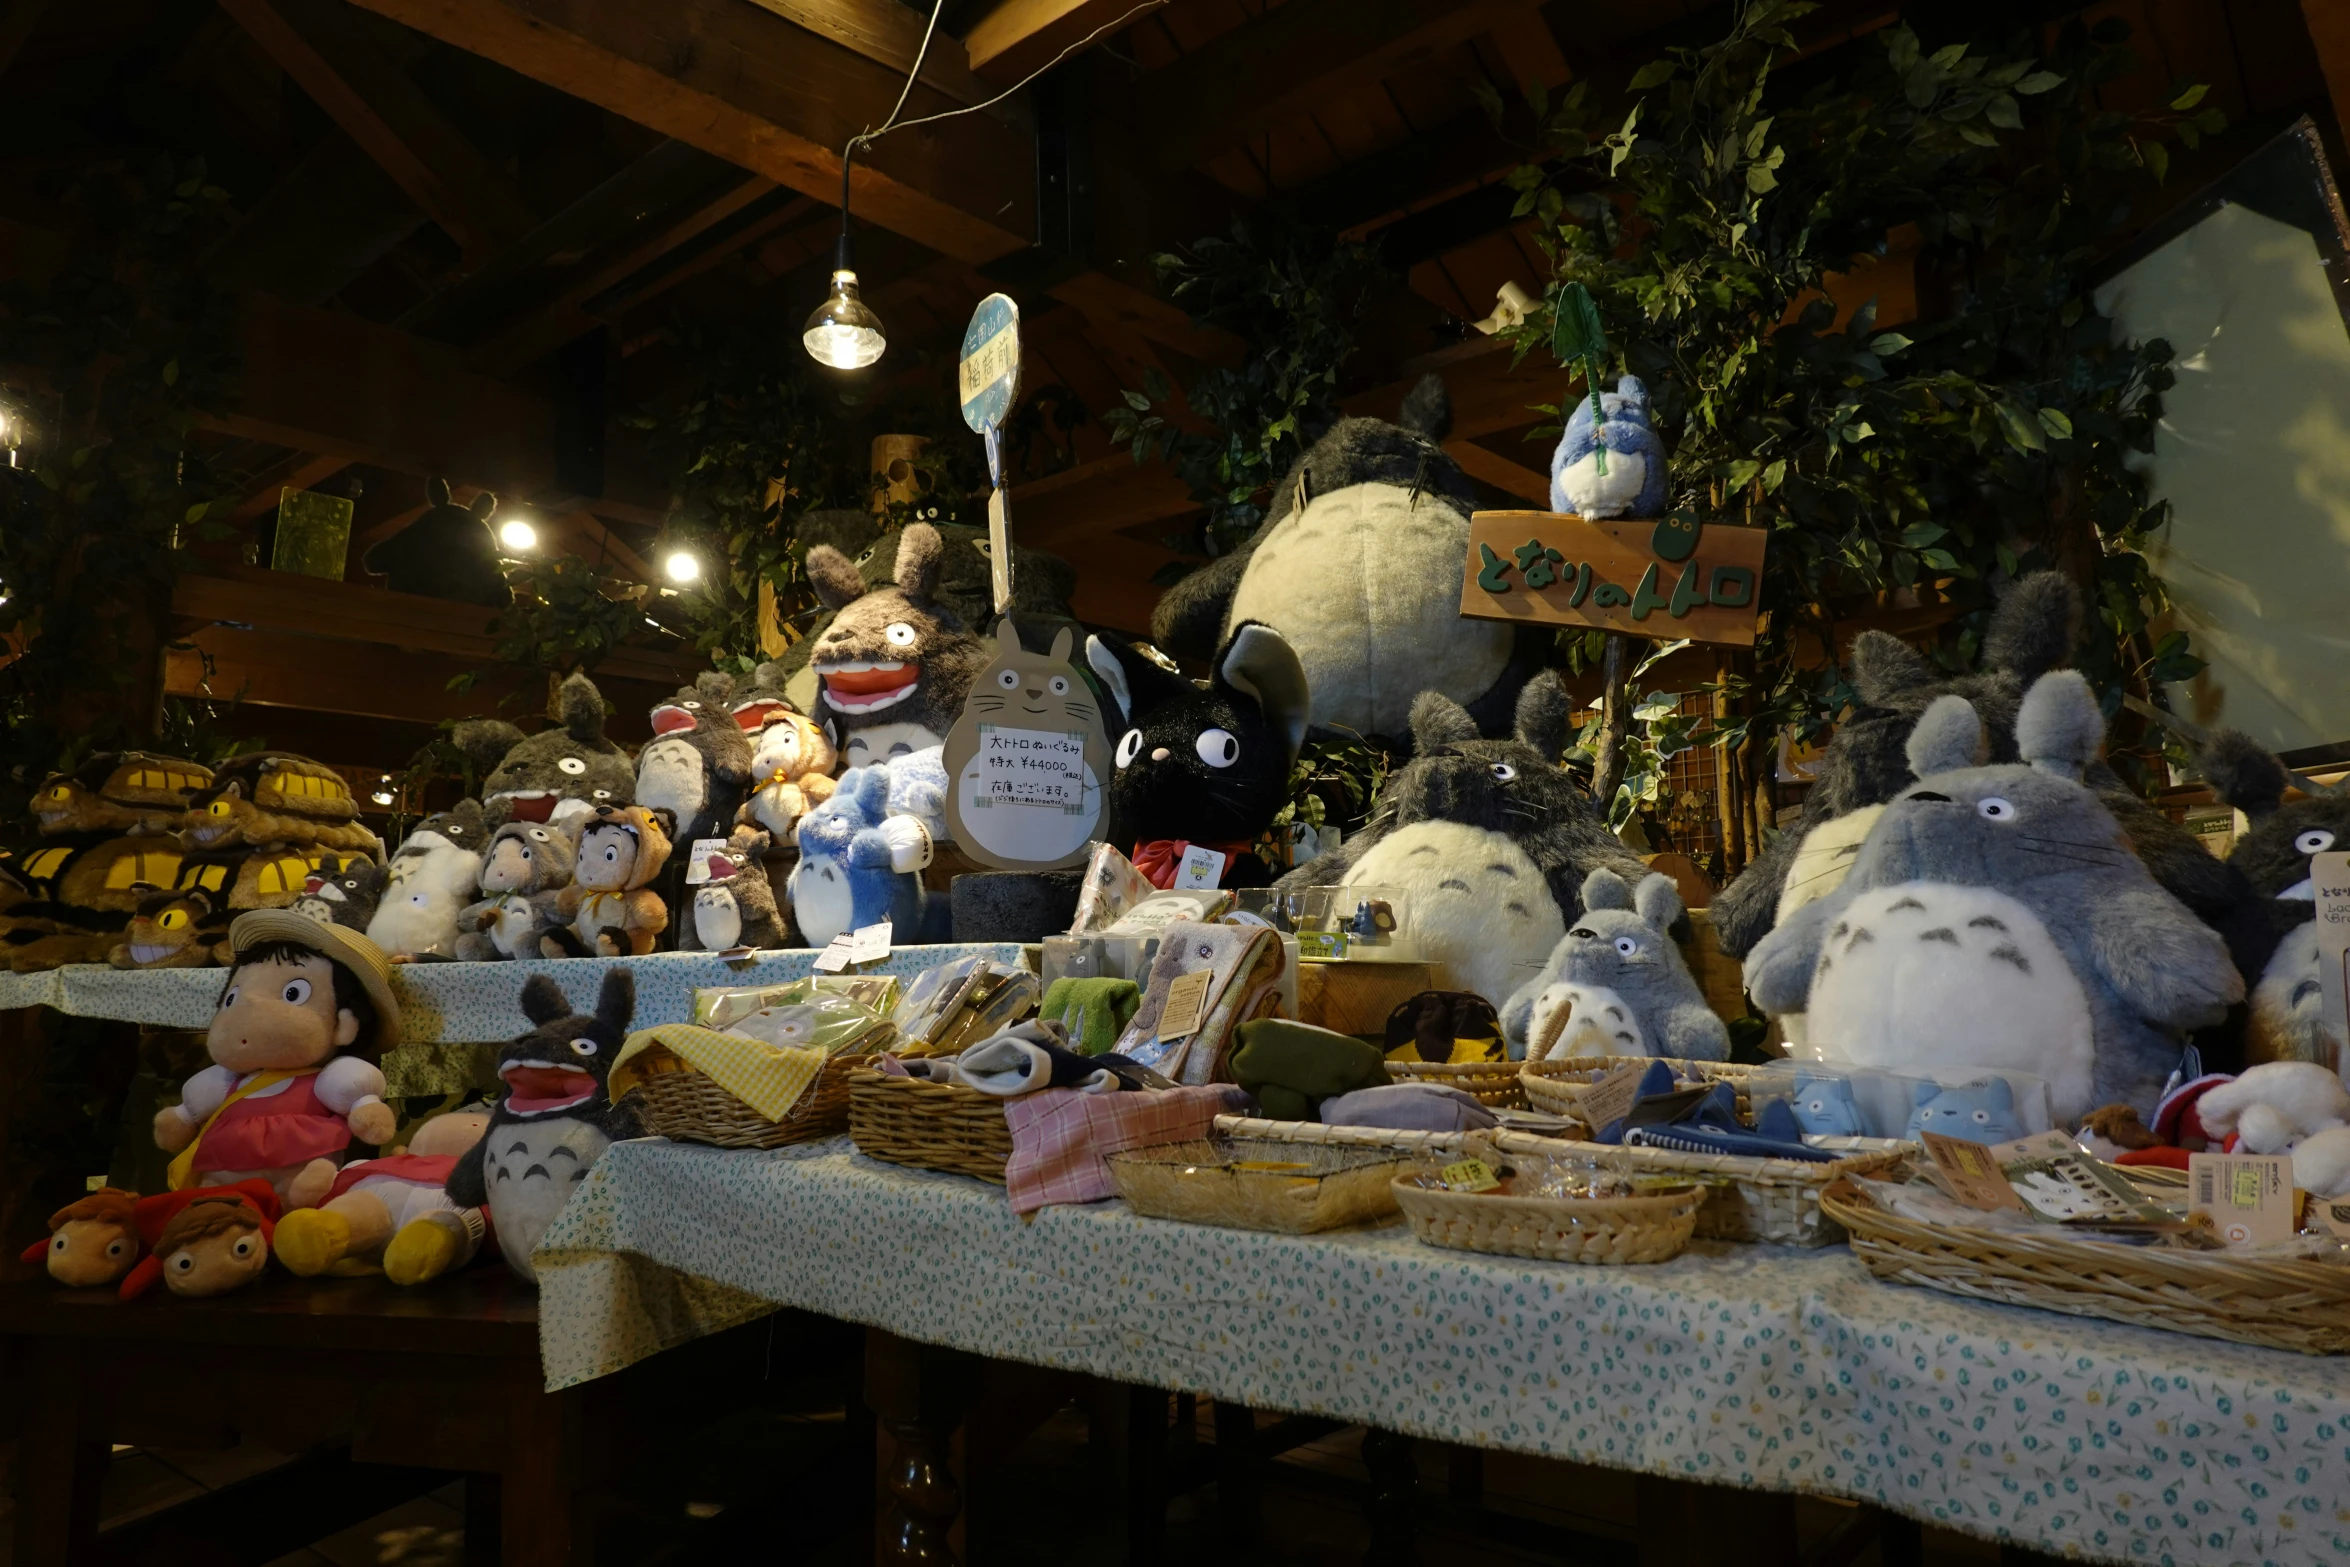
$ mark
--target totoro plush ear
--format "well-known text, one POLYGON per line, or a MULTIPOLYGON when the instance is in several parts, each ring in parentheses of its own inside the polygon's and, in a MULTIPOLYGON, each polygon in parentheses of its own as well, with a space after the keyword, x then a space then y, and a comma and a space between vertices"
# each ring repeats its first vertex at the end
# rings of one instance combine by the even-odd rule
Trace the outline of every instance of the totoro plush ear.
POLYGON ((1086 662, 1116 707, 1121 726, 1132 726, 1134 709, 1132 693, 1124 667, 1099 636, 1089 635, 1086 642, 1086 662))
POLYGON ((1024 648, 1019 633, 1010 616, 1006 615, 999 619, 995 633, 998 660, 1016 659, 1023 654, 1024 648))
POLYGON ((734 676, 719 670, 704 670, 697 675, 693 685, 705 702, 724 707, 731 702, 736 694, 734 676))
POLYGON ((1048 655, 1054 664, 1068 664, 1074 647, 1075 627, 1071 625, 1063 625, 1056 634, 1048 655))
POLYGON ((1448 389, 1440 376, 1431 373, 1423 376, 1407 394, 1401 408, 1399 422, 1402 428, 1431 442, 1442 442, 1451 432, 1453 415, 1448 389))
POLYGON ((1515 737, 1540 753, 1546 761, 1556 764, 1565 751, 1571 732, 1572 705, 1563 680, 1556 671, 1546 671, 1532 679, 1521 691, 1515 710, 1515 737))
POLYGON ((809 549, 803 565, 818 598, 826 607, 837 611, 863 595, 867 587, 852 561, 837 548, 828 544, 819 544, 809 549))
POLYGON ((1635 902, 1633 890, 1620 874, 1603 866, 1588 873, 1579 891, 1583 907, 1588 910, 1632 910, 1635 902))
MULTIPOLYGON (((484 775, 496 768, 505 755, 526 737, 518 727, 503 720, 482 719, 459 722, 451 728, 451 740, 484 775)), ((599 700, 599 729, 601 717, 599 700)))
POLYGON ((572 739, 584 746, 593 746, 603 741, 606 713, 600 691, 584 673, 575 671, 564 679, 558 691, 558 709, 562 726, 572 739))
POLYGON ((917 523, 906 526, 902 531, 894 571, 896 585, 909 599, 926 605, 935 592, 944 550, 943 538, 931 524, 917 523))
POLYGON ((2231 729, 2214 732, 2196 759, 2198 767, 2223 802, 2255 819, 2279 809, 2290 778, 2280 761, 2248 735, 2231 729))
POLYGON ((633 1015, 635 990, 632 971, 624 966, 608 970, 602 982, 595 1014, 598 1021, 616 1034, 625 1033, 633 1015))
MULTIPOLYGON (((543 1026, 571 1014, 569 1003, 554 980, 545 974, 534 974, 527 979, 522 989, 520 1000, 523 1013, 535 1025, 543 1026)), ((627 971, 617 969, 610 972, 615 976, 627 971)))
POLYGON ((1938 677, 1931 663, 1910 646, 1887 633, 1866 630, 1855 639, 1850 650, 1851 679, 1865 704, 1881 707, 1903 693, 1934 682, 1938 677))
POLYGON ((445 507, 451 503, 450 487, 445 479, 437 475, 428 478, 427 493, 428 503, 434 507, 445 507))
POLYGON ((1287 761, 1294 761, 1304 741, 1311 707, 1310 692, 1302 665, 1288 642, 1273 627, 1252 621, 1237 626, 1216 668, 1217 681, 1255 700, 1267 724, 1284 740, 1287 761))
POLYGON ((1919 1107, 1929 1104, 1944 1091, 1939 1084, 1930 1079, 1916 1084, 1914 1094, 1914 1104, 1919 1107))
POLYGON ((1634 908, 1644 922, 1662 931, 1681 918, 1685 910, 1676 882, 1670 876, 1660 872, 1653 872, 1642 879, 1633 892, 1634 908))
POLYGON ((472 515, 485 523, 494 515, 498 508, 498 499, 494 493, 484 490, 477 495, 468 508, 472 515))
POLYGON ((2078 671, 2060 670, 2040 677, 2025 694, 2015 722, 2019 755, 2036 770, 2080 781, 2086 767, 2097 759, 2105 735, 2106 719, 2086 679, 2078 671))
POLYGON ((2081 600, 2075 585, 2058 571, 2036 572, 2017 581, 1999 604, 1983 637, 1982 656, 1983 666, 2011 673, 2019 682, 2027 684, 2068 662, 2080 628, 2081 600))
POLYGON ((1983 732, 1980 720, 1973 707, 1957 695, 1943 695, 1930 704, 1913 729, 1907 743, 1906 752, 1912 774, 1920 777, 1979 765, 1982 756, 1983 732))
POLYGON ((1480 739, 1478 725, 1464 707, 1439 692, 1423 690, 1413 701, 1408 718, 1415 751, 1422 755, 1480 739))

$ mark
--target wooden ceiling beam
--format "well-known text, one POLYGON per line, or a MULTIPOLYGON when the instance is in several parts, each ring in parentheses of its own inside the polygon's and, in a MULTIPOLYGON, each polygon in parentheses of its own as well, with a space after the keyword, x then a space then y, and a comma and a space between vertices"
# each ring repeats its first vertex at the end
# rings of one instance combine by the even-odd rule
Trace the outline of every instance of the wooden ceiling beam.
MULTIPOLYGON (((893 0, 753 0, 757 5, 811 32, 815 32, 901 74, 911 69, 922 48, 927 16, 893 0)), ((921 82, 960 104, 972 106, 994 95, 972 72, 963 43, 942 29, 932 37, 923 59, 921 82)))
POLYGON ((2302 0, 2301 13, 2330 96, 2340 136, 2350 141, 2350 10, 2335 0, 2302 0))
POLYGON ((359 31, 341 0, 221 0, 223 8, 320 107, 387 172, 418 207, 457 241, 471 265, 514 238, 523 225, 525 210, 515 192, 405 72, 359 31))
POLYGON ((965 32, 962 42, 970 70, 997 83, 1015 82, 1047 64, 1058 54, 1135 7, 1139 0, 999 0, 965 32))
POLYGON ((253 482, 247 497, 228 513, 228 521, 249 522, 277 508, 284 490, 310 490, 350 466, 348 459, 335 455, 320 456, 296 452, 273 466, 253 482))
POLYGON ((1154 128, 1159 165, 1171 171, 1191 168, 1341 91, 1374 83, 1534 9, 1536 0, 1465 0, 1438 6, 1423 0, 1289 0, 1141 79, 1136 85, 1138 123, 1154 128))

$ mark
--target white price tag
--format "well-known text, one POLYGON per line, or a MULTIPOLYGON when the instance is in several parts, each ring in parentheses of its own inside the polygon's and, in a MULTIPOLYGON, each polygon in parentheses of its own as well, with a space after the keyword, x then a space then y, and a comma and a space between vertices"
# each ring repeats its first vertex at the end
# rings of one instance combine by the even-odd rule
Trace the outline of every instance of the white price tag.
POLYGON ((837 973, 848 968, 852 960, 853 938, 847 934, 836 937, 814 960, 813 966, 818 972, 837 973))
POLYGON ((856 930, 850 938, 850 963, 861 963, 882 960, 889 956, 893 942, 893 926, 891 921, 882 921, 856 930))
POLYGON ((1175 889, 1216 889, 1219 885, 1228 858, 1223 854, 1196 844, 1187 846, 1181 858, 1173 884, 1175 889))
POLYGON ((710 880, 709 859, 714 854, 726 852, 729 840, 722 838, 703 838, 693 840, 690 847, 685 880, 688 885, 700 885, 710 880))

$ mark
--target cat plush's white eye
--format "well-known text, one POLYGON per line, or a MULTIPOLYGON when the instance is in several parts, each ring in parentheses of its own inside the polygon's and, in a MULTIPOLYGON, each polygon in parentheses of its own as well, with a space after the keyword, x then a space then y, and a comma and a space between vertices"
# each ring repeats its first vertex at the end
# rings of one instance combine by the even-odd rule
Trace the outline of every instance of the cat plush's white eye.
POLYGON ((2313 829, 2299 834, 2294 841, 2296 851, 2305 854, 2313 854, 2327 851, 2332 848, 2336 840, 2332 832, 2322 829, 2313 829))
POLYGON ((1632 938, 1626 936, 1617 938, 1614 943, 1615 949, 1622 955, 1629 957, 1636 953, 1638 946, 1637 942, 1632 938))
POLYGON ((1055 675, 1048 682, 1048 689, 1055 695, 1066 695, 1069 689, 1069 682, 1066 677, 1055 675))
POLYGON ((2003 822, 2015 820, 2017 813, 2013 805, 2002 797, 1993 796, 1984 798, 1977 803, 1978 814, 1987 820, 2003 822))
POLYGON ((1000 671, 996 681, 1003 689, 1008 691, 1015 690, 1019 684, 1019 677, 1016 671, 1008 668, 1000 671))
POLYGON ((1221 769, 1231 767, 1238 759, 1239 743, 1236 737, 1229 732, 1219 728, 1210 728, 1199 735, 1195 742, 1195 749, 1201 760, 1211 767, 1221 769))
POLYGON ((1505 783, 1512 781, 1518 776, 1515 767, 1507 763, 1497 762, 1490 765, 1489 772, 1497 781, 1505 783))
POLYGON ((911 647, 917 639, 916 629, 907 623, 899 622, 889 624, 884 631, 885 640, 895 647, 911 647))
POLYGON ((1115 756, 1115 764, 1117 768, 1124 769, 1132 763, 1141 751, 1143 740, 1141 731, 1137 728, 1128 730, 1118 744, 1115 756))
POLYGON ((575 776, 582 775, 586 770, 586 764, 582 758, 566 756, 558 760, 556 765, 563 774, 575 776))

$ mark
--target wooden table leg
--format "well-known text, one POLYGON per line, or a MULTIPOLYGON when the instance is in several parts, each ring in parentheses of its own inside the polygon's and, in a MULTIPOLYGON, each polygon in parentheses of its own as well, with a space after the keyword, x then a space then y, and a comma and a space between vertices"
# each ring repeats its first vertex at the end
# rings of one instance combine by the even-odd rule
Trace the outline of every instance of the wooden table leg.
POLYGON ((1168 1394, 1160 1389, 1135 1385, 1129 1388, 1125 1480, 1127 1511, 1127 1553, 1130 1567, 1157 1567, 1164 1557, 1168 1466, 1173 1462, 1168 1421, 1168 1394))
POLYGON ((1371 1484, 1367 1512, 1373 1534, 1365 1560, 1367 1567, 1408 1567, 1417 1561, 1416 1535, 1417 1476, 1414 1439, 1374 1427, 1366 1429, 1361 1451, 1371 1484))
POLYGON ((1476 1448, 1454 1445, 1446 1453, 1448 1498, 1455 1504, 1474 1507, 1483 1503, 1485 1452, 1476 1448))
POLYGON ((1733 1557, 1744 1567, 1797 1567, 1800 1561, 1793 1495, 1693 1483, 1645 1474, 1637 1478, 1635 1495, 1640 1567, 1707 1567, 1733 1557))
POLYGON ((879 1567, 959 1567, 954 1537, 964 1521, 966 1497, 953 1468, 955 1430, 962 1424, 976 1378, 973 1358, 915 1344, 876 1329, 868 1329, 864 1399, 875 1415, 878 1471, 874 1559, 879 1567))
POLYGON ((68 1343, 44 1342, 38 1355, 11 1354, 4 1359, 26 1376, 29 1385, 16 1463, 14 1562, 76 1567, 95 1560, 100 1492, 111 1456, 108 1442, 85 1439, 81 1429, 82 1403, 81 1348, 68 1343))
POLYGON ((536 1365, 520 1369, 510 1380, 506 1422, 508 1455, 498 1478, 499 1556, 502 1567, 574 1567, 593 1561, 593 1539, 577 1517, 574 1398, 545 1392, 536 1365))
POLYGON ((1215 1430, 1215 1468, 1221 1526, 1227 1545, 1238 1547, 1256 1539, 1262 1531, 1263 1461, 1257 1448, 1255 1412, 1240 1404, 1217 1399, 1213 1407, 1215 1430))
POLYGON ((1924 1567, 1925 1558, 1922 1526, 1918 1520, 1886 1510, 1871 1509, 1878 1512, 1879 1530, 1879 1557, 1882 1567, 1924 1567))

